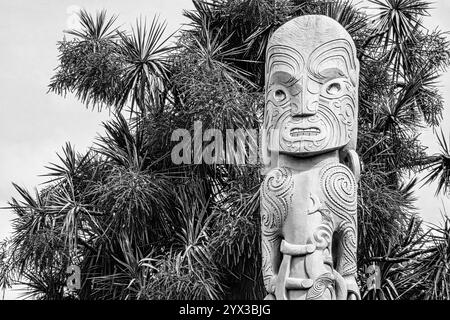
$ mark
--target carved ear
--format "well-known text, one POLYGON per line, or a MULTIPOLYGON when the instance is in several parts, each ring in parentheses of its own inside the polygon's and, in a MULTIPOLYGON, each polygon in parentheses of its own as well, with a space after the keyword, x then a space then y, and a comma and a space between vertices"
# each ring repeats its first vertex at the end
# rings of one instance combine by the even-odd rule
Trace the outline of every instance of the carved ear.
POLYGON ((357 182, 359 182, 361 173, 361 163, 358 155, 355 150, 351 149, 349 150, 345 150, 341 151, 340 156, 341 162, 350 168, 350 169, 353 173, 357 182))

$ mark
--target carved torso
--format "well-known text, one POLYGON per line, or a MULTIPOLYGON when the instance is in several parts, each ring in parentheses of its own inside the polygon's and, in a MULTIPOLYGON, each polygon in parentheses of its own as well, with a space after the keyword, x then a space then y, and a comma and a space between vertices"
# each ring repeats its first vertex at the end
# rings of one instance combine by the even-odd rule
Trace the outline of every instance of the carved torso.
POLYGON ((262 231, 267 240, 264 247, 265 255, 270 258, 273 246, 281 252, 275 261, 265 261, 264 268, 266 272, 265 283, 274 282, 276 298, 289 300, 323 298, 342 298, 345 283, 335 284, 335 277, 353 276, 356 271, 356 258, 354 254, 356 247, 356 184, 354 176, 348 167, 333 161, 328 161, 305 172, 301 172, 288 168, 275 168, 266 176, 261 190, 262 208, 262 231), (333 262, 332 250, 342 254, 333 262), (329 283, 330 289, 325 289, 324 284, 329 283), (333 249, 333 236, 337 242, 333 249))

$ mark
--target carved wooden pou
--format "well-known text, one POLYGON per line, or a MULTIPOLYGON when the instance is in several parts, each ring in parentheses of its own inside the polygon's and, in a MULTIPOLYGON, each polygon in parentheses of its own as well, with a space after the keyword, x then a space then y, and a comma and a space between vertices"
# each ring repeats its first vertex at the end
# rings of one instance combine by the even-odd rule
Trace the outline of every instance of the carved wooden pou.
POLYGON ((265 164, 265 177, 261 189, 262 256, 264 283, 268 294, 267 299, 288 300, 333 300, 360 299, 360 294, 356 281, 357 219, 357 180, 359 176, 359 160, 355 150, 357 138, 359 63, 357 59, 355 45, 350 35, 338 22, 326 16, 310 15, 292 19, 276 30, 269 40, 266 59, 266 100, 262 139, 262 151, 265 164))

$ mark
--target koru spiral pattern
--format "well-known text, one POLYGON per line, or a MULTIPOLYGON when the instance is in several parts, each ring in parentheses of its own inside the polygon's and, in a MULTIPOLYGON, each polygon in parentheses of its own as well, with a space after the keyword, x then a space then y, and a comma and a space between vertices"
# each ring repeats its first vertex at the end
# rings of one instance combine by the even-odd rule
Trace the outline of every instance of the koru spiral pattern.
POLYGON ((292 192, 294 184, 291 170, 287 168, 276 168, 267 175, 263 183, 261 191, 261 196, 265 201, 262 202, 262 227, 263 233, 267 236, 271 236, 278 233, 289 211, 293 196, 293 192, 292 192))
POLYGON ((353 174, 348 167, 341 164, 329 164, 322 169, 321 174, 321 187, 326 199, 326 204, 340 221, 336 230, 339 250, 341 253, 337 258, 336 270, 343 276, 353 275, 356 274, 356 261, 357 235, 356 226, 357 192, 357 185, 353 174))
POLYGON ((275 250, 279 250, 280 232, 285 219, 290 209, 293 195, 293 189, 294 185, 292 171, 287 168, 278 168, 272 170, 266 177, 261 188, 261 218, 262 240, 262 262, 264 282, 267 291, 272 293, 271 282, 274 275, 271 257, 272 259, 275 250))
POLYGON ((313 285, 308 291, 307 295, 306 300, 317 300, 321 298, 325 293, 326 289, 330 291, 331 296, 335 296, 335 277, 330 273, 325 273, 319 277, 315 280, 313 285))
POLYGON ((357 185, 353 174, 349 168, 341 164, 333 163, 324 167, 321 172, 321 188, 325 195, 326 199, 326 203, 332 212, 344 220, 353 220, 352 216, 356 215, 357 195, 357 185))

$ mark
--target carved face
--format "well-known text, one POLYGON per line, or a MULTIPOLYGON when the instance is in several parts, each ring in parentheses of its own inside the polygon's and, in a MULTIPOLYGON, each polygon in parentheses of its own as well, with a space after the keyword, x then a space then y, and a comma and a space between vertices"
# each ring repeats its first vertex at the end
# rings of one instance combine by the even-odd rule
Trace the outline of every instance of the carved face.
POLYGON ((290 21, 278 29, 269 41, 266 64, 266 106, 264 124, 266 131, 266 144, 269 152, 274 151, 299 156, 309 156, 341 148, 356 139, 357 127, 357 94, 359 66, 356 57, 356 51, 352 39, 341 25, 332 19, 322 16, 303 16, 290 21))

